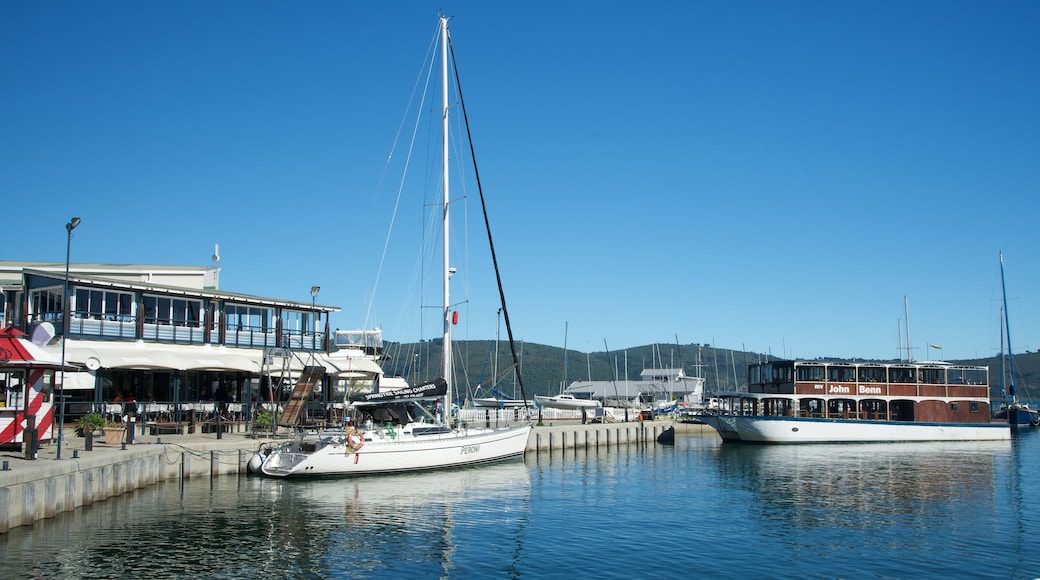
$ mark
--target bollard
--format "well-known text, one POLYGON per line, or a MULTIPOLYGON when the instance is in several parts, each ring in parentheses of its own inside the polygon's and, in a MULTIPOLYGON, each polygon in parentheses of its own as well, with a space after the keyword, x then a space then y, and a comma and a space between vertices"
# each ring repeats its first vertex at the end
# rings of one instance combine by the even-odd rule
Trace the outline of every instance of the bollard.
POLYGON ((125 441, 121 443, 121 450, 125 451, 126 449, 126 443, 125 441))
POLYGON ((77 459, 79 458, 78 454, 78 450, 74 449, 73 448, 73 452, 72 459, 77 459))
POLYGON ((26 427, 22 434, 23 442, 22 446, 24 451, 26 460, 35 460, 37 457, 37 438, 36 419, 35 415, 26 415, 25 419, 26 423, 26 427))
POLYGON ((162 444, 161 438, 157 438, 156 440, 156 444, 162 444))
POLYGON ((0 470, 5 471, 9 471, 9 461, 7 460, 3 460, 2 463, 2 468, 0 468, 0 470))
POLYGON ((126 440, 127 443, 132 444, 134 443, 136 416, 132 414, 128 416, 128 422, 126 440))
POLYGON ((89 428, 84 429, 85 447, 85 451, 93 451, 93 430, 89 428))
POLYGON ((38 449, 37 430, 34 428, 26 428, 23 432, 23 448, 25 452, 25 459, 30 460, 35 460, 37 457, 38 449))
POLYGON ((223 430, 221 420, 221 413, 218 408, 216 416, 217 439, 222 439, 222 434, 223 430))

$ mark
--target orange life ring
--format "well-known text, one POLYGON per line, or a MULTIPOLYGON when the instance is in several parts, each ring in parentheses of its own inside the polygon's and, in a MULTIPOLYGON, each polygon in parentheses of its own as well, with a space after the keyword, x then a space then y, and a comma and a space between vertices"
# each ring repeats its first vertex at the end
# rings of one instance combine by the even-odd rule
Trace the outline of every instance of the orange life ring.
POLYGON ((362 433, 355 429, 351 429, 346 438, 347 444, 352 450, 357 451, 363 447, 365 440, 362 433))

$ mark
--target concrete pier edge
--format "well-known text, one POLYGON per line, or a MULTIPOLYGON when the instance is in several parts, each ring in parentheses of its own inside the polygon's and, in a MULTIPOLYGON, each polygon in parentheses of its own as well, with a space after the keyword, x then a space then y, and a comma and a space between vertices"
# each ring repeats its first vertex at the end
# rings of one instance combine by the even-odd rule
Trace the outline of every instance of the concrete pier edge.
MULTIPOLYGON (((7 464, 8 470, 0 470, 0 533, 113 497, 163 481, 246 473, 250 457, 268 438, 254 438, 248 434, 222 434, 163 435, 159 438, 135 438, 134 444, 111 445, 95 442, 91 451, 83 449, 84 440, 66 431, 63 459, 56 460, 56 444, 43 446, 35 459, 28 460, 19 451, 0 451, 0 459, 7 464)), ((634 444, 655 444, 659 434, 671 426, 679 433, 713 437, 714 431, 703 425, 658 420, 622 423, 588 424, 564 420, 535 426, 528 442, 527 452, 549 452, 566 449, 607 447, 634 444)))

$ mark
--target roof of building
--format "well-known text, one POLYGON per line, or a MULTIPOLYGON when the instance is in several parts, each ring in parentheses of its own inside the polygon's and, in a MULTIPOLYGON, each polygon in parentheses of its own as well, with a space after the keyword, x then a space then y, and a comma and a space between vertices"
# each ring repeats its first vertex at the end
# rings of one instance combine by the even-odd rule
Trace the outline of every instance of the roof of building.
MULTIPOLYGON (((69 282, 75 285, 110 288, 114 290, 141 291, 161 291, 166 294, 171 294, 195 297, 229 300, 239 303, 312 309, 330 312, 337 312, 341 310, 339 306, 321 305, 298 301, 252 295, 215 289, 187 287, 183 286, 128 279, 112 278, 100 276, 75 274, 70 273, 69 282)), ((64 281, 64 271, 42 270, 28 268, 22 271, 28 275, 42 276, 64 281)))

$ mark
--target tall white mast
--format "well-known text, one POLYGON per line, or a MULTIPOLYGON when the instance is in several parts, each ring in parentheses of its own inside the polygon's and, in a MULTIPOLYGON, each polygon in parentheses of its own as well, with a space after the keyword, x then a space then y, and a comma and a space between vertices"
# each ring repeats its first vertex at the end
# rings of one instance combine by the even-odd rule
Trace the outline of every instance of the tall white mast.
POLYGON ((440 18, 441 30, 442 114, 442 186, 443 202, 442 206, 443 262, 443 308, 442 369, 447 386, 444 405, 445 413, 444 417, 450 421, 452 394, 452 371, 451 326, 449 282, 450 275, 449 244, 449 135, 448 112, 449 108, 448 97, 448 40, 447 17, 442 15, 440 18))
POLYGON ((914 362, 912 352, 910 338, 910 330, 908 308, 908 299, 907 295, 904 295, 904 302, 905 318, 906 322, 905 326, 907 351, 907 361, 910 363, 914 362))

